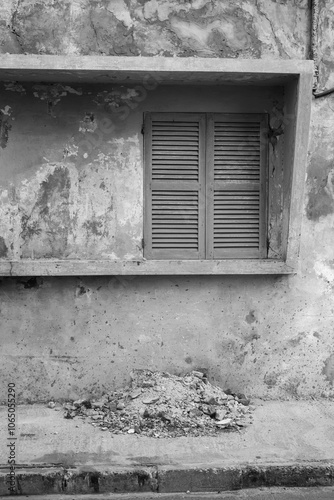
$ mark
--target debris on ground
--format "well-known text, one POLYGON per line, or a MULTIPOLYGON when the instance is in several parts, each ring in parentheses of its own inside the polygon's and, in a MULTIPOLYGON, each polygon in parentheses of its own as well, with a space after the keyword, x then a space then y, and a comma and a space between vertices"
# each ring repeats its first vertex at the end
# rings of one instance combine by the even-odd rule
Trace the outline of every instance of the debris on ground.
POLYGON ((182 377, 163 372, 155 372, 148 370, 135 370, 131 375, 131 386, 105 395, 99 400, 81 399, 64 405, 65 412, 64 417, 70 419, 76 418, 89 419, 92 425, 98 427, 103 431, 108 431, 114 434, 136 434, 159 438, 187 436, 194 436, 215 435, 220 432, 238 430, 252 422, 250 400, 243 394, 235 394, 230 391, 225 391, 209 382, 205 373, 200 371, 193 371, 182 377))

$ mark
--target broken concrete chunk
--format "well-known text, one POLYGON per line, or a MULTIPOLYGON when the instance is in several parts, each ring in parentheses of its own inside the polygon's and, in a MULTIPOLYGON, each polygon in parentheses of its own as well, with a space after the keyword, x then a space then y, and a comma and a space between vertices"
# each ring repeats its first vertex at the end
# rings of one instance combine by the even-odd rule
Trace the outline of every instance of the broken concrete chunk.
POLYGON ((231 424, 232 423, 232 419, 228 418, 226 419, 224 419, 216 422, 216 425, 221 426, 226 426, 231 424))
POLYGON ((93 408, 102 408, 104 404, 106 404, 105 400, 101 400, 99 401, 91 402, 92 409, 93 408))
POLYGON ((218 403, 217 399, 216 398, 211 396, 212 397, 206 397, 204 400, 205 403, 209 405, 217 405, 218 403))
POLYGON ((204 373, 203 373, 199 371, 194 370, 190 373, 194 376, 201 379, 204 377, 204 373))
POLYGON ((137 389, 133 391, 132 391, 130 395, 131 399, 134 399, 140 396, 142 392, 141 388, 137 389))
POLYGON ((217 409, 215 415, 215 419, 219 421, 221 421, 225 418, 227 411, 223 409, 217 409))
POLYGON ((148 398, 147 398, 143 400, 143 403, 146 404, 153 404, 157 402, 160 398, 160 396, 153 396, 148 398))

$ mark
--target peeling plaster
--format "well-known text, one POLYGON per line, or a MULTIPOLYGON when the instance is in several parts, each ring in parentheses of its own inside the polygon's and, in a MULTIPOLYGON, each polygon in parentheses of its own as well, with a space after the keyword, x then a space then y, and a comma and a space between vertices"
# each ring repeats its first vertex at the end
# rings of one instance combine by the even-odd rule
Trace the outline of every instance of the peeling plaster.
POLYGON ((6 148, 9 138, 9 133, 12 128, 12 126, 11 122, 13 118, 11 118, 12 112, 11 107, 7 105, 3 108, 5 109, 0 109, 0 146, 2 149, 6 148))
POLYGON ((93 113, 86 113, 84 119, 80 122, 79 127, 79 131, 83 133, 89 132, 90 133, 94 133, 98 127, 97 122, 93 113))
POLYGON ((33 96, 43 101, 47 101, 47 113, 54 117, 54 108, 56 104, 60 102, 61 98, 67 96, 68 93, 79 95, 83 95, 81 89, 75 89, 67 85, 55 84, 46 85, 42 84, 38 84, 33 86, 33 96))
POLYGON ((22 84, 20 84, 17 82, 4 82, 4 84, 5 90, 19 93, 24 94, 26 93, 26 89, 24 88, 22 84))

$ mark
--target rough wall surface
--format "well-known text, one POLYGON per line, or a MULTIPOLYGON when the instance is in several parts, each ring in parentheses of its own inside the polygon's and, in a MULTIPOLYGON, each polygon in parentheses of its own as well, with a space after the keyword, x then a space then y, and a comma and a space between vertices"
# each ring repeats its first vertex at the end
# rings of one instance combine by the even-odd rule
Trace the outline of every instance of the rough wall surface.
MULTIPOLYGON (((1 355, 1 382, 16 381, 21 400, 76 397, 85 394, 97 394, 127 381, 130 369, 144 367, 180 372, 202 367, 207 368, 210 376, 222 386, 269 398, 334 396, 334 349, 333 345, 334 313, 333 291, 334 281, 334 169, 333 164, 334 94, 314 101, 298 274, 291 277, 130 277, 1 279, 0 295, 2 348, 1 355)), ((1 0, 0 5, 0 51, 16 53, 137 55, 262 58, 308 58, 310 45, 310 6, 308 1, 264 0, 245 1, 171 0, 65 1, 1 0)), ((81 175, 75 167, 65 175, 54 168, 48 174, 48 187, 38 171, 35 159, 31 166, 31 178, 19 178, 21 193, 28 181, 33 183, 39 205, 67 211, 70 182, 81 175)), ((319 23, 320 89, 334 85, 334 64, 332 56, 334 1, 320 1, 319 23)), ((94 202, 99 219, 86 232, 91 239, 86 252, 100 241, 98 232, 110 223, 103 216, 111 199, 102 197, 94 202)), ((0 162, 6 150, 13 124, 7 103, 0 102, 0 162)), ((22 237, 24 254, 28 232, 39 226, 44 236, 53 233, 53 218, 33 211, 22 237)), ((88 215, 91 188, 97 174, 88 168, 82 189, 87 195, 88 215)), ((110 174, 100 157, 98 182, 109 186, 110 174)), ((12 250, 6 234, 0 237, 0 254, 5 258, 12 250)), ((37 238, 35 254, 48 248, 48 240, 37 238)), ((71 228, 65 226, 59 237, 60 243, 71 234, 71 228)), ((94 121, 83 115, 81 127, 94 127, 94 121)), ((9 195, 9 203, 16 204, 14 184, 9 195)), ((47 97, 50 114, 57 96, 47 97)), ((67 159, 75 152, 69 136, 67 159)))

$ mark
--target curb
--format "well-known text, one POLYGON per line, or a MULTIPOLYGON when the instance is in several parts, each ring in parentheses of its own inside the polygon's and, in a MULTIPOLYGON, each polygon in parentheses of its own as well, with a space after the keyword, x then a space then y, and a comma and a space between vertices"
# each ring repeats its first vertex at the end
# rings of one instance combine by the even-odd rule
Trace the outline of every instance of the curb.
MULTIPOLYGON (((124 493, 144 493, 219 492, 264 487, 295 487, 334 486, 334 464, 327 462, 309 462, 300 464, 268 465, 243 465, 228 467, 197 467, 149 466, 141 468, 133 468, 102 466, 85 466, 69 468, 60 464, 40 466, 31 466, 17 465, 15 472, 16 491, 11 493, 20 495, 75 494, 124 493)), ((7 481, 9 469, 4 466, 0 467, 0 496, 9 496, 8 485, 7 481)))

